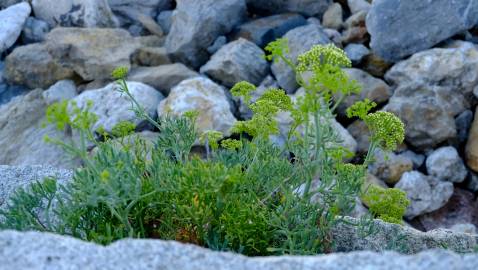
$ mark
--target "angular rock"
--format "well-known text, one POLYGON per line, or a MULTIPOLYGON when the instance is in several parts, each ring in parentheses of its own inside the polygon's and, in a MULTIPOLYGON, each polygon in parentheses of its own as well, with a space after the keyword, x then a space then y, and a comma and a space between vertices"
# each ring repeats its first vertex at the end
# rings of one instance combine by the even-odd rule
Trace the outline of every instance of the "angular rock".
POLYGON ((388 69, 393 65, 391 63, 386 61, 378 56, 372 53, 368 54, 370 55, 365 56, 362 62, 362 66, 361 68, 365 71, 374 76, 377 77, 383 78, 388 69))
POLYGON ((48 125, 42 129, 42 125, 45 121, 45 116, 47 104, 43 98, 41 89, 37 89, 24 96, 17 97, 6 105, 0 106, 0 150, 0 164, 11 165, 48 165, 60 168, 70 168, 78 166, 78 162, 72 161, 70 157, 66 155, 62 149, 56 145, 44 141, 45 136, 57 138, 67 142, 72 138, 61 132, 57 131, 53 125, 48 125))
POLYGON ((173 20, 170 32, 167 37, 165 46, 172 59, 183 63, 194 68, 198 68, 208 60, 209 56, 207 49, 216 39, 219 36, 228 33, 243 20, 246 12, 245 0, 216 1, 214 0, 205 0, 201 1, 191 0, 178 0, 176 8, 173 14, 173 20))
POLYGON ((24 44, 26 44, 40 42, 44 41, 46 37, 46 35, 50 30, 49 24, 44 21, 40 20, 39 20, 33 17, 28 17, 25 23, 22 33, 22 40, 24 44))
POLYGON ((478 172, 478 119, 477 115, 478 107, 476 112, 475 110, 475 115, 470 131, 468 140, 465 148, 465 152, 466 162, 467 164, 473 171, 478 172))
POLYGON ((352 43, 365 43, 368 41, 369 37, 365 22, 366 17, 367 13, 366 11, 359 11, 348 18, 344 23, 345 31, 342 32, 341 42, 345 44, 352 43))
POLYGON ((158 14, 158 12, 172 8, 173 6, 172 0, 107 0, 112 10, 120 19, 121 25, 132 24, 137 23, 138 19, 137 15, 140 14, 150 17, 155 18, 158 14))
POLYGON ((165 34, 168 34, 171 28, 172 23, 172 19, 173 11, 169 10, 165 10, 165 11, 160 12, 157 17, 156 20, 161 27, 165 34))
POLYGON ((371 6, 371 4, 365 0, 347 0, 348 8, 349 6, 350 11, 354 14, 361 11, 365 11, 367 12, 370 10, 371 6))
POLYGON ((428 174, 434 176, 439 179, 444 181, 448 181, 456 183, 460 183, 464 181, 468 173, 468 172, 465 166, 456 149, 451 146, 446 147, 442 147, 435 150, 427 157, 426 164, 428 174))
POLYGON ((198 73, 188 68, 184 65, 179 63, 174 63, 176 64, 163 65, 155 67, 139 67, 132 69, 128 76, 128 80, 141 82, 149 85, 162 92, 165 96, 169 95, 171 89, 182 81, 191 78, 199 76, 198 73))
POLYGON ((385 77, 388 81, 398 86, 386 109, 395 113, 403 120, 407 127, 406 132, 407 141, 412 145, 420 149, 430 148, 442 142, 456 137, 456 129, 454 117, 470 107, 474 88, 478 85, 478 75, 474 70, 478 68, 478 51, 471 42, 458 42, 454 48, 433 49, 415 54, 410 58, 395 65, 388 71, 385 77), (422 115, 419 119, 416 115, 422 115))
POLYGON ((235 30, 234 37, 236 39, 241 37, 250 40, 260 47, 263 48, 269 43, 281 37, 290 30, 297 27, 305 25, 307 22, 304 17, 298 14, 290 13, 285 13, 261 18, 242 24, 235 30))
POLYGON ((51 52, 56 57, 62 62, 69 66, 82 78, 88 81, 96 79, 100 79, 111 78, 111 72, 116 68, 120 66, 130 67, 130 57, 135 50, 140 46, 139 42, 131 37, 125 30, 119 29, 102 29, 98 28, 92 29, 68 28, 56 28, 47 35, 46 44, 51 52))
POLYGON ((79 76, 86 81, 90 81, 98 79, 110 79, 112 70, 120 66, 130 67, 130 56, 142 45, 139 41, 131 37, 127 31, 119 29, 81 28, 56 28, 48 34, 45 42, 18 47, 6 58, 6 66, 5 77, 10 83, 25 85, 31 88, 47 88, 57 81, 64 79, 73 79, 79 76))
POLYGON ((72 170, 59 169, 49 166, 16 166, 0 165, 0 209, 4 208, 9 199, 18 188, 27 188, 29 185, 38 181, 43 181, 47 177, 52 177, 56 179, 58 184, 66 184, 72 179, 72 170))
POLYGON ((12 46, 16 42, 20 35, 24 25, 31 12, 31 6, 27 3, 20 3, 0 11, 0 54, 1 54, 12 46))
MULTIPOLYGON (((184 270, 217 270, 221 269, 238 270, 242 269, 257 270, 287 269, 296 270, 300 269, 307 270, 344 269, 348 270, 363 269, 408 269, 413 270, 426 269, 447 270, 451 267, 458 269, 473 269, 478 263, 478 256, 474 254, 461 254, 462 250, 473 251, 471 245, 476 243, 474 237, 468 234, 454 234, 450 232, 440 231, 426 234, 404 229, 398 225, 384 225, 380 235, 384 239, 397 235, 395 239, 402 235, 411 240, 411 245, 406 245, 407 250, 421 250, 427 247, 440 247, 445 246, 460 253, 444 250, 429 250, 413 255, 405 255, 390 251, 381 253, 366 251, 347 253, 335 253, 326 255, 306 256, 257 257, 252 258, 237 254, 222 252, 216 252, 193 245, 170 241, 139 239, 125 239, 115 242, 107 247, 86 242, 70 237, 38 232, 20 232, 8 230, 0 232, 0 244, 3 248, 0 259, 6 269, 29 269, 33 270, 48 269, 101 269, 105 270, 130 269, 147 270, 145 269, 184 270)), ((350 235, 359 240, 360 236, 359 232, 351 231, 350 235)), ((381 242, 368 243, 370 247, 381 242)), ((382 239, 384 244, 389 243, 382 239)))
POLYGON ((68 100, 73 98, 78 95, 77 94, 77 90, 76 86, 74 82, 70 80, 61 80, 63 81, 59 81, 50 87, 50 88, 43 92, 43 97, 45 101, 48 105, 52 104, 56 102, 60 102, 64 100, 68 100))
POLYGON ((412 171, 413 169, 413 162, 405 157, 400 155, 396 155, 396 154, 392 152, 388 153, 378 149, 374 153, 374 162, 369 165, 368 172, 376 176, 384 181, 388 184, 393 185, 397 183, 405 172, 412 171))
MULTIPOLYGON (((346 113, 346 109, 353 105, 355 102, 360 101, 366 99, 373 101, 378 104, 382 104, 386 102, 392 95, 392 91, 386 83, 380 79, 376 78, 361 70, 353 68, 344 69, 349 78, 357 82, 361 88, 361 92, 358 94, 353 94, 346 96, 342 102, 338 107, 338 112, 343 115, 347 114, 346 113)), ((337 99, 341 96, 337 95, 336 97, 337 99)))
MULTIPOLYGON (((86 108, 88 101, 92 101, 93 105, 89 110, 98 116, 98 120, 92 128, 94 130, 98 130, 98 128, 103 127, 105 131, 110 132, 115 125, 122 121, 129 121, 133 123, 137 126, 137 130, 143 129, 148 124, 146 120, 136 117, 135 112, 131 110, 131 101, 126 95, 119 92, 116 83, 112 83, 100 89, 85 91, 73 99, 77 104, 79 108, 86 108)), ((137 82, 129 82, 128 80, 127 85, 130 93, 149 116, 154 119, 157 118, 157 114, 156 109, 158 105, 164 98, 160 92, 153 88, 145 84, 137 82)))
POLYGON ((477 234, 477 228, 475 225, 468 223, 464 223, 462 224, 456 224, 450 227, 450 231, 451 230, 454 232, 461 233, 465 233, 475 235, 477 234))
MULTIPOLYGON (((469 252, 473 250, 477 243, 478 237, 474 235, 453 232, 448 230, 438 229, 423 233, 411 227, 388 223, 375 219, 371 225, 371 231, 364 234, 364 229, 370 228, 365 225, 366 228, 345 223, 340 223, 332 229, 332 238, 335 244, 334 252, 348 252, 358 250, 368 250, 382 252, 388 250, 392 250, 406 254, 414 254, 423 250, 438 249, 444 248, 458 252, 469 252)), ((356 224, 359 220, 346 217, 346 220, 356 224)), ((408 270, 408 267, 403 268, 408 270)), ((383 269, 379 267, 376 269, 383 269)))
POLYGON ((326 12, 324 14, 322 20, 322 25, 327 28, 330 28, 338 30, 342 27, 343 23, 343 11, 341 5, 338 3, 332 3, 334 4, 330 5, 326 12))
POLYGON ((159 104, 158 109, 158 113, 159 117, 168 115, 177 116, 182 115, 186 112, 194 110, 199 113, 195 124, 199 134, 209 130, 214 130, 222 132, 227 137, 230 133, 230 129, 236 120, 231 111, 231 106, 227 97, 224 89, 207 78, 201 77, 196 77, 183 81, 172 89, 168 97, 159 104))
POLYGON ((420 168, 423 164, 425 160, 425 156, 421 154, 418 154, 410 150, 407 150, 403 152, 398 155, 405 157, 413 162, 413 168, 416 169, 420 168))
POLYGON ((32 5, 35 16, 40 19, 47 22, 52 28, 57 26, 72 27, 96 27, 113 28, 119 26, 117 18, 114 15, 111 10, 107 0, 59 0, 55 1, 47 0, 33 0, 32 5))
POLYGON ((171 64, 171 60, 170 60, 169 56, 164 47, 140 47, 132 56, 132 60, 133 64, 137 64, 141 66, 158 66, 162 65, 171 64))
MULTIPOLYGON (((293 29, 288 32, 283 37, 288 40, 290 51, 289 57, 295 64, 299 55, 311 49, 314 45, 331 43, 326 34, 322 31, 321 27, 313 24, 310 24, 293 29)), ((281 61, 277 62, 274 62, 271 67, 272 72, 277 80, 278 84, 288 93, 294 93, 298 86, 295 77, 295 75, 291 68, 281 61)))
POLYGON ((245 39, 241 38, 224 46, 217 52, 216 52, 205 65, 201 67, 200 72, 209 76, 209 77, 227 87, 231 87, 241 81, 247 81, 256 85, 260 84, 269 71, 269 65, 266 60, 262 58, 264 52, 255 44, 245 39))
POLYGON ((430 176, 427 176, 417 171, 413 171, 409 172, 405 172, 402 176, 400 181, 394 186, 406 192, 408 198, 411 202, 407 209, 405 216, 408 219, 412 219, 417 216, 437 210, 447 203, 453 193, 454 188, 452 183, 438 180, 430 176))
POLYGON ((423 215, 417 218, 423 228, 428 231, 438 228, 450 228, 458 224, 469 223, 478 226, 478 201, 476 201, 474 194, 468 191, 456 187, 453 195, 443 207, 435 211, 423 215))
POLYGON ((310 17, 313 16, 321 17, 328 7, 332 2, 331 0, 270 0, 247 0, 247 4, 249 9, 260 14, 274 14, 286 12, 295 12, 303 14, 310 17))
POLYGON ((370 50, 368 48, 361 44, 352 43, 347 45, 344 49, 345 52, 347 56, 352 62, 353 65, 357 65, 361 63, 364 58, 365 57, 370 54, 370 50))
POLYGON ((374 53, 387 60, 392 61, 396 61, 415 53, 427 49, 444 40, 456 34, 473 27, 478 23, 478 6, 474 1, 464 0, 451 1, 447 0, 437 0, 432 3, 423 1, 419 2, 412 0, 375 0, 367 17, 367 28, 372 37, 370 45, 374 53))
POLYGON ((459 144, 466 143, 467 140, 469 136, 469 132, 473 121, 473 112, 470 110, 465 110, 465 111, 461 113, 455 118, 455 122, 457 131, 457 136, 458 142, 459 144))
POLYGON ((208 53, 213 54, 215 53, 225 45, 226 45, 227 41, 227 38, 224 36, 219 36, 214 42, 212 45, 207 48, 208 53))

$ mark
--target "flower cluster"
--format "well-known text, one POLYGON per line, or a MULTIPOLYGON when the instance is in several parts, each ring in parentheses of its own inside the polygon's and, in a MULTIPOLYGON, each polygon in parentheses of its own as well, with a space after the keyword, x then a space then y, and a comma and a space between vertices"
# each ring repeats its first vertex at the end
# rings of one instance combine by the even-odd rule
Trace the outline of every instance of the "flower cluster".
POLYGON ((242 148, 243 145, 241 141, 233 139, 226 139, 221 142, 221 146, 226 149, 230 150, 234 150, 242 148))
POLYGON ((125 79, 129 71, 128 68, 123 66, 124 67, 119 67, 113 70, 112 75, 113 79, 118 80, 125 79))
POLYGON ((396 149, 397 145, 404 141, 405 133, 405 128, 403 122, 396 116, 392 113, 383 111, 377 111, 379 112, 371 113, 364 117, 364 120, 368 127, 371 133, 371 137, 373 141, 379 142, 380 147, 386 150, 392 151, 392 150, 396 149))
POLYGON ((218 142, 222 137, 223 139, 223 135, 221 132, 213 130, 207 130, 209 131, 205 131, 200 137, 200 143, 209 145, 213 150, 214 150, 218 149, 219 145, 218 142))
POLYGON ((278 62, 281 57, 285 57, 286 54, 289 54, 289 50, 288 41, 286 38, 281 38, 269 43, 265 48, 265 51, 269 53, 266 57, 267 60, 271 61, 273 60, 278 62))
POLYGON ((402 219, 407 207, 410 203, 404 191, 394 188, 388 188, 386 189, 373 185, 368 188, 366 193, 361 199, 368 205, 371 212, 373 214, 386 222, 400 224, 402 223, 402 219))
POLYGON ((243 97, 246 103, 249 103, 251 99, 251 93, 256 90, 256 86, 250 83, 245 81, 240 81, 242 82, 237 83, 232 87, 230 91, 233 96, 238 97, 243 97))
POLYGON ((112 135, 116 137, 125 137, 135 132, 136 126, 135 124, 129 121, 122 121, 118 123, 112 128, 112 135))
POLYGON ((306 52, 298 56, 297 71, 301 73, 308 71, 313 71, 322 69, 326 65, 336 67, 342 67, 344 68, 351 67, 351 62, 348 58, 343 50, 339 48, 332 44, 325 45, 316 45, 306 52))

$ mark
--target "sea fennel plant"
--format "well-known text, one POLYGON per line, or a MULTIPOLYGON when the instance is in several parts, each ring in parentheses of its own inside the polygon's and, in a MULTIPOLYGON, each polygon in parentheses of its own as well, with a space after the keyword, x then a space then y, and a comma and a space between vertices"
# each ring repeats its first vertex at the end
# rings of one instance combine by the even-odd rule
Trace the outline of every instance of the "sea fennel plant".
MULTIPOLYGON (((164 116, 156 120, 147 115, 129 92, 125 79, 128 69, 120 68, 113 73, 120 92, 130 98, 133 110, 138 117, 148 120, 158 131, 155 141, 151 144, 131 132, 135 127, 127 122, 118 123, 111 134, 102 130, 91 130, 97 118, 86 109, 65 102, 54 105, 48 110, 48 121, 56 125, 59 130, 72 129, 79 141, 68 143, 49 138, 83 162, 84 166, 76 170, 70 183, 62 186, 50 179, 19 190, 10 200, 5 210, 0 210, 0 227, 13 229, 51 231, 105 244, 124 237, 157 238, 192 243, 217 250, 228 250, 250 255, 295 254, 314 254, 332 250, 331 229, 351 211, 360 192, 366 168, 372 157, 367 157, 363 164, 346 164, 343 159, 348 155, 333 127, 333 112, 341 100, 333 97, 357 92, 360 88, 340 69, 351 65, 343 51, 331 45, 315 46, 296 60, 287 58, 287 40, 279 40, 267 46, 268 60, 285 61, 296 74, 298 84, 304 89, 304 95, 293 101, 282 89, 268 88, 261 97, 253 101, 251 93, 257 88, 248 82, 240 82, 231 89, 232 95, 243 98, 253 113, 253 118, 237 122, 232 129, 232 137, 224 140, 221 133, 212 130, 198 135, 195 120, 198 112, 189 112, 182 116, 164 116), (287 114, 293 121, 285 135, 287 143, 282 148, 274 144, 269 138, 280 135, 283 128, 277 120, 278 114, 287 114), (202 144, 207 155, 203 158, 193 153, 193 146, 202 144), (96 145, 95 153, 90 153, 87 145, 96 145)), ((350 108, 350 116, 363 119, 371 129, 371 150, 377 147, 391 149, 403 140, 403 125, 394 115, 382 112, 368 113, 373 104, 367 101, 350 108)), ((382 208, 378 207, 374 214, 380 217, 382 208)))

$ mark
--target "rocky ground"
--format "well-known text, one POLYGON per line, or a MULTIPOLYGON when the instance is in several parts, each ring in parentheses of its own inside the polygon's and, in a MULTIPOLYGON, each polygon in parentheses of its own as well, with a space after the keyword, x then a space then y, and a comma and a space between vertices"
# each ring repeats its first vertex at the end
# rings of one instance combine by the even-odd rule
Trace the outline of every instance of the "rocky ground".
MULTIPOLYGON (((118 122, 126 120, 136 122, 138 133, 152 128, 136 119, 127 99, 112 90, 111 71, 118 66, 128 66, 131 71, 128 78, 129 89, 152 118, 168 113, 179 114, 193 109, 200 111, 199 130, 217 130, 226 133, 235 121, 249 118, 251 113, 239 100, 233 100, 228 90, 237 82, 245 80, 264 87, 279 86, 292 96, 300 94, 291 70, 282 63, 269 63, 261 57, 266 44, 280 37, 288 38, 293 59, 314 45, 332 43, 344 49, 354 65, 347 73, 363 86, 362 94, 347 98, 338 111, 336 127, 346 147, 359 156, 368 149, 367 129, 359 122, 352 122, 344 116, 345 108, 358 99, 368 98, 380 104, 380 109, 396 113, 406 125, 406 141, 398 151, 385 157, 381 152, 376 152, 377 160, 369 169, 368 182, 385 187, 394 187, 404 190, 411 202, 405 216, 408 225, 424 232, 440 228, 475 235, 478 224, 478 120, 474 117, 478 98, 478 7, 474 0, 455 0, 418 1, 410 0, 200 0, 55 0, 0 0, 0 164, 22 166, 19 170, 27 170, 29 165, 43 165, 69 169, 79 165, 54 146, 43 142, 44 135, 69 137, 49 127, 42 127, 47 106, 59 100, 70 99, 84 107, 87 99, 94 100, 93 112, 100 116, 97 127, 102 126, 108 131, 118 122)), ((303 261, 304 265, 344 261, 343 269, 358 267, 344 262, 369 259, 371 268, 384 261, 397 269, 404 265, 417 265, 419 260, 429 262, 430 268, 438 269, 436 257, 440 256, 458 269, 478 263, 475 257, 460 258, 450 253, 429 252, 410 257, 402 257, 389 253, 381 257, 368 253, 311 258, 303 261)), ((259 266, 289 269, 296 259, 248 259, 236 257, 248 269, 259 266)), ((45 239, 63 246, 70 242, 92 251, 100 248, 64 238, 45 235, 45 239)), ((27 240, 38 235, 1 232, 0 241, 27 240)), ((229 257, 191 248, 200 257, 227 261, 229 257)), ((105 258, 91 257, 91 261, 104 262, 125 242, 105 249, 105 258)), ((13 187, 4 181, 0 185, 0 205, 13 187)), ((17 246, 10 246, 5 250, 0 249, 0 257, 12 258, 17 246)), ((11 171, 0 168, 0 179, 11 179, 11 171)), ((168 244, 157 241, 158 250, 164 249, 168 244)), ((138 245, 149 245, 148 241, 137 241, 138 245)), ((285 127, 289 119, 280 119, 285 127)))

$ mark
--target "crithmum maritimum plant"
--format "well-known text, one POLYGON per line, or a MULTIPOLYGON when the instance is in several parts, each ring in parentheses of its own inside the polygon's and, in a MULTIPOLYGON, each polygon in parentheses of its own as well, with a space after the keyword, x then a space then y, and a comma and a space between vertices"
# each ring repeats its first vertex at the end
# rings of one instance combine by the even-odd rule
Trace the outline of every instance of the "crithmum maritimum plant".
MULTIPOLYGON (((85 108, 78 108, 66 102, 54 105, 49 109, 47 119, 60 130, 72 129, 80 135, 79 142, 68 143, 49 138, 85 164, 76 170, 70 183, 60 186, 53 178, 37 183, 26 189, 20 189, 10 200, 5 210, 0 211, 2 228, 46 231, 64 234, 104 244, 126 237, 155 238, 192 243, 217 250, 228 250, 250 255, 311 254, 330 251, 333 247, 330 230, 352 210, 361 189, 366 169, 372 157, 367 157, 362 164, 344 164, 344 157, 348 155, 332 126, 333 112, 342 99, 334 100, 337 92, 344 96, 360 91, 358 85, 349 79, 341 68, 351 66, 343 51, 331 45, 318 45, 295 59, 288 59, 287 40, 279 40, 266 47, 268 60, 285 61, 295 72, 298 84, 305 89, 303 96, 294 101, 281 89, 269 88, 254 102, 251 93, 257 88, 248 82, 240 82, 230 90, 233 95, 244 99, 253 113, 253 118, 237 122, 232 129, 232 138, 222 139, 223 135, 215 131, 198 134, 195 127, 197 112, 189 112, 182 116, 166 116, 156 119, 148 116, 130 93, 125 80, 127 69, 119 68, 113 74, 118 86, 118 91, 130 98, 136 116, 148 120, 158 133, 152 148, 140 137, 115 143, 117 137, 132 136, 133 125, 125 122, 119 123, 110 134, 102 130, 92 130, 96 117, 85 108), (281 128, 276 118, 279 113, 288 113, 294 120, 287 133, 285 147, 279 147, 271 142, 270 137, 280 134, 281 128), (192 154, 193 145, 198 141, 203 143, 207 153, 204 159, 192 154), (95 154, 91 154, 86 145, 96 144, 95 154)), ((372 103, 366 101, 351 108, 349 115, 363 119, 371 129, 371 150, 378 147, 390 150, 403 141, 403 125, 394 115, 381 112, 369 113, 372 103)))

